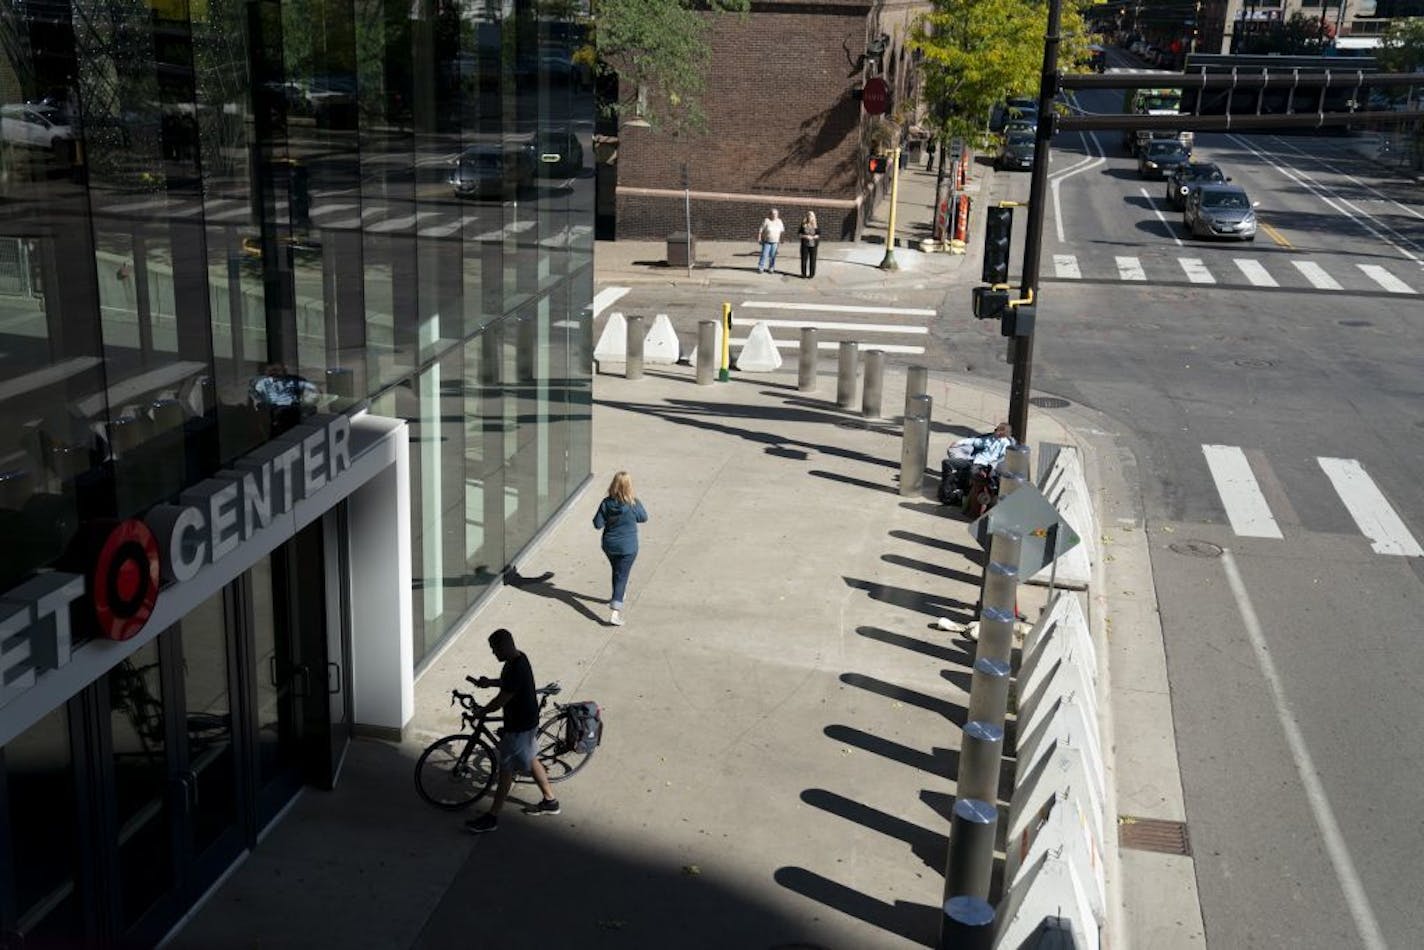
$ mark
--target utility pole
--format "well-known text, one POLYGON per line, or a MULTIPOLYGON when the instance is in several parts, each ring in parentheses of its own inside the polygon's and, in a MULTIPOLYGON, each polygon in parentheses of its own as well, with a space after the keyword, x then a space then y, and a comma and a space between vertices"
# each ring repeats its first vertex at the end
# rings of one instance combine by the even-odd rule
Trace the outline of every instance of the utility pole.
MULTIPOLYGON (((1062 0, 1049 0, 1047 28, 1039 92, 1039 123, 1037 128, 1024 250, 1020 297, 1032 301, 1036 299, 1039 280, 1041 246, 1047 192, 1049 159, 1054 122, 1053 108, 1056 95, 1062 0)), ((1013 337, 1013 368, 1010 397, 1009 420, 1014 438, 1021 443, 1027 441, 1028 400, 1031 389, 1032 363, 1034 337, 1031 331, 1028 335, 1013 337)))

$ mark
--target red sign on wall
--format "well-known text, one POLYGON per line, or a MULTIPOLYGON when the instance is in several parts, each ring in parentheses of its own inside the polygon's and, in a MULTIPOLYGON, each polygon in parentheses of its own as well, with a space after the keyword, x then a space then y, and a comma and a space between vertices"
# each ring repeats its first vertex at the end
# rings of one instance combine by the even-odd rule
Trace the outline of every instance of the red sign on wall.
POLYGON ((866 81, 862 91, 862 99, 865 111, 871 115, 877 115, 884 114, 887 110, 889 102, 889 90, 884 78, 874 77, 866 81))

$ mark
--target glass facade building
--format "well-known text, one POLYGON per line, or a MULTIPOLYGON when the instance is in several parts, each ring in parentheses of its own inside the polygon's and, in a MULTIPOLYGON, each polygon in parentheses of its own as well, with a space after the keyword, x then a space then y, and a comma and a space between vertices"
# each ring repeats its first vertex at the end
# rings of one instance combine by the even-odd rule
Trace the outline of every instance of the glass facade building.
MULTIPOLYGON (((29 946, 143 944, 158 941, 303 785, 334 782, 344 737, 364 720, 350 683, 364 675, 352 652, 384 656, 378 633, 364 647, 357 599, 397 576, 401 647, 388 655, 406 682, 589 475, 593 272, 593 90, 577 3, 494 0, 8 0, 0 9, 0 523, 0 932, 29 946), (288 525, 239 500, 232 545, 220 541, 222 485, 281 470, 284 448, 306 465, 305 495, 287 478, 288 525), (210 550, 159 550, 142 528, 179 503, 209 514, 210 550), (392 499, 402 507, 390 572, 369 545, 392 499), (384 482, 367 450, 385 437, 400 440, 384 482), (331 459, 328 500, 314 476, 325 451, 331 459), (183 581, 185 556, 207 565, 183 581), (242 570, 218 577, 219 559, 242 570)), ((399 729, 397 711, 371 720, 399 729)))

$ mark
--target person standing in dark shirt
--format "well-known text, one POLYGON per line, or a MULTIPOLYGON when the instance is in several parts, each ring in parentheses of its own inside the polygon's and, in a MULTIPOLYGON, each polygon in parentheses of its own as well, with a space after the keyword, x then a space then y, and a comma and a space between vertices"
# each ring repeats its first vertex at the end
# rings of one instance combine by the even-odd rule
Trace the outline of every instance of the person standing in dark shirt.
POLYGON ((526 655, 517 649, 511 631, 500 627, 489 636, 489 643, 494 656, 504 664, 499 680, 480 678, 481 687, 499 686, 500 690, 493 700, 478 710, 481 715, 505 709, 504 721, 497 752, 499 768, 497 789, 488 812, 466 822, 467 829, 475 833, 497 831, 499 814, 507 798, 516 772, 532 775, 542 794, 540 804, 525 809, 527 814, 550 815, 561 813, 560 803, 554 797, 544 768, 537 758, 538 703, 531 665, 526 655))

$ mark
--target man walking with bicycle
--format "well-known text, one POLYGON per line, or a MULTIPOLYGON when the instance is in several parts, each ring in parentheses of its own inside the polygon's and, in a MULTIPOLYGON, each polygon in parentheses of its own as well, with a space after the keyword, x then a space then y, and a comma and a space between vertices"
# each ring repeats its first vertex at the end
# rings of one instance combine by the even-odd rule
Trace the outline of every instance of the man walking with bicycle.
POLYGON ((499 770, 496 792, 488 812, 465 822, 467 830, 476 833, 492 832, 498 829, 498 818, 517 772, 531 775, 543 796, 540 803, 525 810, 527 814, 546 815, 559 814, 562 808, 554 797, 544 767, 536 757, 536 740, 538 725, 538 702, 532 668, 527 656, 516 648, 512 634, 508 629, 499 628, 487 639, 495 657, 504 664, 499 679, 481 678, 477 685, 487 688, 499 685, 500 691, 488 704, 475 710, 482 716, 503 708, 505 712, 497 753, 499 770))

